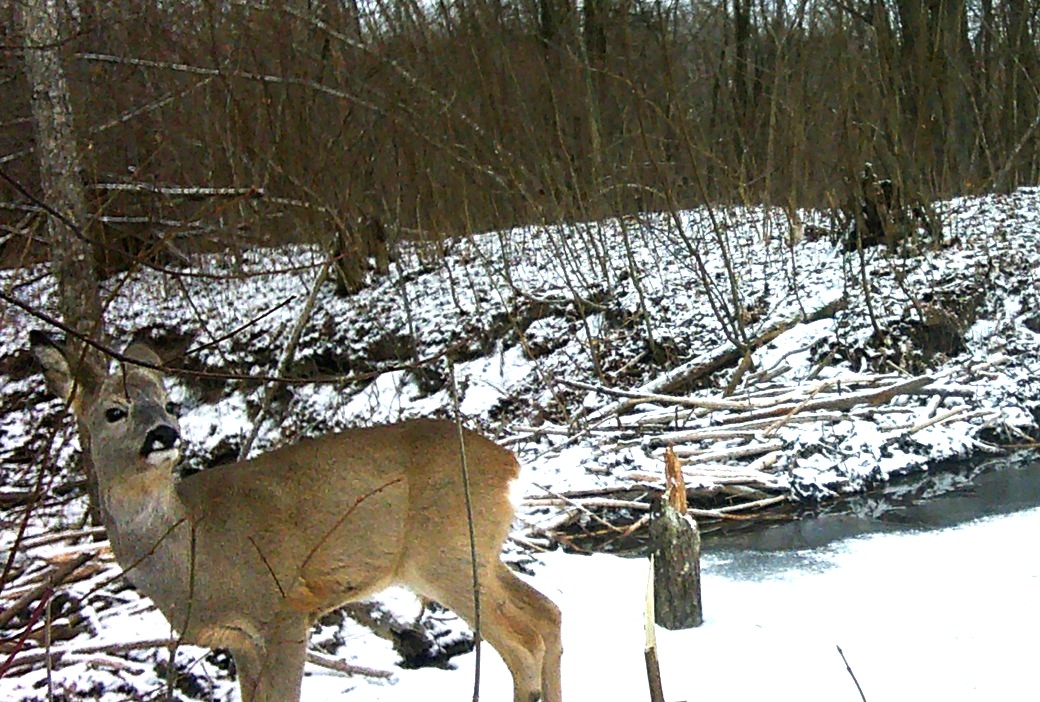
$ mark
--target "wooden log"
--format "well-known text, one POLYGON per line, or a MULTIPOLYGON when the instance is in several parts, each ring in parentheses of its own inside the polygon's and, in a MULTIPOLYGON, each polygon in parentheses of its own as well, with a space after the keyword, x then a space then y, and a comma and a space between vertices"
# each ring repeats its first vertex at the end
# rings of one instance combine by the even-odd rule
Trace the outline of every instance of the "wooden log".
MULTIPOLYGON (((38 666, 42 663, 53 666, 68 662, 75 662, 83 657, 98 654, 116 655, 134 651, 168 648, 173 644, 178 643, 175 639, 164 638, 135 641, 117 641, 73 647, 26 651, 13 656, 9 672, 18 672, 38 666)), ((392 672, 348 664, 317 651, 307 650, 307 662, 346 674, 388 679, 393 677, 392 672)))
POLYGON ((702 623, 702 609, 700 585, 700 535, 695 521, 689 515, 686 506, 686 490, 681 468, 675 454, 669 448, 665 459, 667 494, 664 499, 655 500, 651 510, 650 545, 654 566, 654 598, 655 620, 659 625, 672 630, 696 627, 702 623))

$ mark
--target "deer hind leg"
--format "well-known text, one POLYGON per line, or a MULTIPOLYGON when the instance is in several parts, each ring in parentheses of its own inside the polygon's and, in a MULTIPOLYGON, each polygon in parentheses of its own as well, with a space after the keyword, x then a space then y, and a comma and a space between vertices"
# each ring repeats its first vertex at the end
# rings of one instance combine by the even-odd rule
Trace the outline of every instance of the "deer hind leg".
POLYGON ((561 635, 561 614, 557 606, 548 598, 520 578, 504 564, 499 563, 498 578, 510 601, 516 603, 526 621, 539 633, 543 646, 543 655, 541 671, 541 693, 543 702, 562 702, 561 675, 562 644, 561 635))
MULTIPOLYGON (((512 588, 505 587, 498 568, 506 569, 504 565, 497 563, 497 567, 482 568, 480 578, 480 620, 482 637, 495 648, 510 670, 514 684, 514 702, 559 702, 544 697, 542 690, 542 670, 545 647, 542 636, 536 626, 527 620, 528 612, 523 602, 512 588)), ((421 572, 408 580, 408 584, 420 593, 449 608, 473 627, 475 621, 472 582, 467 557, 464 565, 454 566, 446 573, 442 563, 435 579, 421 572)))
POLYGON ((265 628, 263 633, 264 645, 262 651, 256 648, 235 650, 233 653, 238 674, 242 702, 299 702, 309 631, 309 627, 305 618, 294 616, 290 618, 277 618, 265 628))

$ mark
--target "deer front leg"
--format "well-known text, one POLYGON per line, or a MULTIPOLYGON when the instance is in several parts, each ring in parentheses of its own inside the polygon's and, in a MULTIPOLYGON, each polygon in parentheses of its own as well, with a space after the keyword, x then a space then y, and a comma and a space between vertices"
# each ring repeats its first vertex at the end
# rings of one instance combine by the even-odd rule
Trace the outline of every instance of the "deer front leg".
POLYGON ((265 627, 262 648, 240 649, 233 652, 238 673, 242 702, 299 702, 309 631, 309 627, 305 618, 294 616, 290 618, 280 618, 265 627))

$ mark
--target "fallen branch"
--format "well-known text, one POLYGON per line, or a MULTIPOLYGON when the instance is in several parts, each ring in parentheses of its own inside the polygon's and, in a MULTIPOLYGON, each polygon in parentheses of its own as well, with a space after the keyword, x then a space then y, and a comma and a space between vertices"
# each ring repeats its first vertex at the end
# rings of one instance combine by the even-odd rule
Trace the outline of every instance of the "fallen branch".
MULTIPOLYGON (((666 433, 659 437, 648 440, 647 444, 649 448, 661 448, 690 442, 732 438, 738 438, 742 435, 748 435, 753 438, 760 434, 759 430, 772 425, 775 420, 771 418, 767 418, 750 421, 742 421, 730 423, 731 418, 724 418, 720 421, 726 422, 726 427, 718 429, 712 428, 666 433), (726 436, 726 434, 737 434, 734 436, 726 436)), ((845 418, 843 414, 835 413, 798 414, 790 419, 788 423, 803 423, 837 421, 845 418)))
POLYGON ((125 642, 114 642, 64 648, 53 648, 49 650, 25 652, 15 656, 11 664, 11 670, 47 663, 52 666, 58 664, 68 655, 79 656, 97 654, 116 654, 149 649, 168 648, 173 640, 169 638, 125 642))
MULTIPOLYGON (((78 662, 101 655, 108 656, 142 650, 165 649, 178 640, 170 638, 163 638, 124 642, 114 642, 63 648, 53 648, 48 651, 31 651, 15 656, 9 670, 14 670, 37 666, 42 663, 48 663, 52 666, 64 662, 78 662)), ((308 650, 306 660, 313 664, 349 675, 358 675, 382 679, 393 678, 393 672, 350 664, 316 651, 308 650)))
POLYGON ((831 397, 830 396, 813 400, 806 403, 785 404, 729 417, 722 418, 720 422, 757 420, 781 416, 796 410, 800 413, 805 411, 828 410, 849 410, 860 404, 881 404, 889 401, 899 395, 909 395, 931 384, 935 380, 928 376, 920 376, 876 390, 858 391, 831 397))
MULTIPOLYGON (((595 521, 599 522, 604 526, 612 530, 618 530, 618 527, 608 522, 599 516, 592 512, 584 505, 563 495, 553 491, 546 486, 536 484, 536 487, 541 489, 554 498, 561 500, 565 503, 575 508, 595 521)), ((532 504, 532 501, 527 501, 527 504, 532 504)))
POLYGON ((58 568, 48 575, 44 579, 38 586, 27 592, 11 605, 0 613, 0 629, 6 626, 14 617, 23 612, 36 600, 47 597, 73 572, 93 557, 93 553, 84 553, 58 568))
POLYGON ((105 527, 99 526, 97 527, 90 527, 83 529, 61 532, 50 534, 41 534, 25 537, 21 544, 22 549, 26 550, 66 540, 86 537, 103 535, 105 532, 105 527))
POLYGON ((968 409, 967 406, 960 406, 939 414, 916 424, 907 431, 907 435, 912 435, 929 427, 946 421, 963 413, 968 409))
POLYGON ((729 459, 755 456, 783 449, 784 442, 777 440, 759 444, 749 444, 741 446, 716 450, 709 450, 678 447, 675 450, 676 455, 684 459, 683 463, 687 465, 710 462, 720 462, 729 459))
MULTIPOLYGON (((640 511, 648 511, 651 506, 647 503, 638 501, 604 498, 583 498, 573 499, 559 497, 561 498, 536 498, 525 501, 527 505, 536 506, 574 506, 586 509, 592 508, 619 509, 630 509, 640 511)), ((611 525, 612 530, 617 528, 611 525)))
POLYGON ((789 501, 789 497, 785 495, 777 496, 716 509, 701 509, 691 508, 688 513, 695 518, 707 518, 725 520, 743 520, 752 519, 750 515, 738 514, 747 511, 755 511, 767 507, 789 501))
POLYGON ((307 650, 306 661, 313 664, 348 675, 357 675, 381 679, 389 679, 393 677, 393 673, 389 671, 350 664, 323 653, 312 650, 307 650))
POLYGON ((646 392, 621 390, 579 381, 567 380, 558 380, 561 384, 576 388, 627 399, 626 406, 630 408, 642 403, 650 402, 713 410, 721 410, 740 411, 754 409, 755 405, 746 401, 668 395, 646 392))

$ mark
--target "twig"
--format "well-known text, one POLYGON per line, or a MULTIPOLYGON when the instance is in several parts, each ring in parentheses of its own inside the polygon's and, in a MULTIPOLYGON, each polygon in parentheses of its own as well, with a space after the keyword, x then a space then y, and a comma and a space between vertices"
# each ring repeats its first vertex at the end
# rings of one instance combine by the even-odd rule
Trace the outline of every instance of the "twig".
POLYGON ((282 599, 285 599, 286 593, 279 580, 276 573, 263 552, 255 540, 252 535, 248 535, 248 539, 254 547, 273 580, 279 592, 282 599))
POLYGON ((38 598, 47 596, 73 572, 93 557, 93 553, 85 553, 61 566, 45 577, 42 583, 23 595, 15 602, 0 613, 0 628, 6 626, 11 620, 38 598))
POLYGON ((651 702, 664 702, 664 696, 659 662, 657 654, 654 606, 654 558, 651 554, 649 572, 645 598, 644 619, 645 640, 644 655, 651 702))
MULTIPOLYGON (((728 342, 724 342, 636 389, 633 393, 639 397, 667 392, 703 375, 713 372, 739 359, 743 352, 728 342)), ((746 349, 753 350, 775 338, 799 322, 814 321, 832 316, 848 302, 843 295, 822 305, 807 317, 799 315, 774 323, 747 344, 746 349)), ((613 415, 625 412, 633 406, 631 400, 625 399, 594 412, 588 416, 587 421, 593 423, 613 415)))
POLYGON ((644 402, 656 402, 704 409, 719 410, 741 411, 755 409, 756 405, 746 401, 691 397, 659 394, 651 392, 629 391, 621 390, 579 381, 562 379, 558 381, 562 384, 576 388, 627 399, 634 402, 626 403, 626 407, 631 407, 644 402))
POLYGON ((87 655, 99 653, 122 653, 140 650, 164 648, 169 646, 170 638, 163 638, 126 642, 115 642, 104 644, 97 644, 66 648, 53 648, 48 651, 34 651, 23 653, 15 657, 11 666, 12 670, 30 666, 34 666, 47 661, 52 665, 58 663, 67 655, 87 655))
MULTIPOLYGON (((160 109, 178 98, 186 96, 191 92, 212 82, 212 77, 207 77, 177 93, 169 93, 153 101, 127 111, 99 125, 90 127, 86 130, 86 134, 96 134, 125 123, 138 116, 160 109)), ((0 166, 19 158, 32 154, 35 149, 34 144, 0 158, 0 166)))
MULTIPOLYGON (((589 507, 603 508, 629 509, 641 511, 649 511, 650 505, 646 503, 637 501, 603 498, 582 498, 574 499, 562 497, 558 498, 535 498, 526 500, 525 504, 533 506, 558 506, 567 504, 585 508, 586 512, 589 507)), ((612 525, 608 525, 613 531, 619 529, 612 525)), ((603 522, 602 518, 597 520, 603 522)))
POLYGON ((373 379, 387 372, 421 368, 436 360, 449 355, 468 342, 464 340, 412 363, 396 364, 372 371, 347 375, 308 377, 282 377, 267 375, 204 371, 181 367, 171 367, 160 364, 151 363, 130 357, 76 330, 55 317, 11 295, 0 289, 0 300, 8 303, 35 318, 63 332, 69 336, 120 362, 165 373, 215 380, 233 380, 281 383, 299 385, 334 384, 351 384, 373 379))
POLYGON ((0 667, 0 679, 2 679, 11 669, 18 652, 21 651, 32 630, 34 625, 45 612, 49 612, 50 598, 52 591, 49 587, 43 593, 43 598, 39 604, 31 614, 25 627, 14 643, 12 652, 0 667))
POLYGON ((812 390, 806 398, 773 424, 768 427, 764 432, 764 436, 769 437, 773 435, 811 402, 814 397, 823 389, 822 383, 812 390))
POLYGON ((451 383, 451 395, 459 445, 460 459, 460 466, 465 503, 471 564, 472 588, 474 611, 475 662, 472 701, 479 702, 479 688, 481 673, 481 613, 480 586, 477 557, 474 519, 464 433, 459 405, 459 397, 454 364, 449 361, 449 372, 451 383))
POLYGON ((318 541, 310 551, 302 562, 298 571, 302 574, 308 564, 316 553, 327 541, 331 536, 351 515, 364 501, 377 494, 405 480, 403 476, 388 481, 380 485, 355 499, 354 503, 348 508, 345 512, 327 531, 318 541))
POLYGON ((39 534, 31 536, 26 536, 21 543, 21 549, 27 550, 62 541, 90 536, 98 536, 105 533, 105 527, 100 526, 77 530, 67 531, 50 534, 39 534))
MULTIPOLYGON (((284 376, 295 357, 296 350, 303 331, 309 321, 321 286, 327 278, 331 265, 331 261, 327 259, 316 275, 310 290, 297 318, 275 371, 275 378, 284 376)), ((270 383, 265 386, 260 405, 255 415, 252 419, 252 429, 239 451, 239 460, 243 460, 247 457, 258 434, 265 415, 269 408, 278 384, 270 383)))
POLYGON ((860 695, 862 702, 866 702, 866 697, 859 683, 839 644, 835 646, 844 663, 848 672, 852 679, 860 695))
MULTIPOLYGON (((740 511, 745 511, 763 508, 791 500, 786 494, 776 496, 739 504, 727 506, 712 510, 690 510, 691 514, 695 512, 702 512, 707 516, 727 515, 740 511)), ((693 516, 701 516, 696 514, 693 516)))
POLYGON ((648 447, 657 448, 676 445, 695 441, 706 442, 723 441, 733 439, 753 439, 759 435, 759 431, 751 429, 700 429, 682 433, 677 435, 668 435, 655 437, 648 440, 648 447))
POLYGON ((926 428, 936 424, 941 423, 958 415, 961 414, 967 410, 967 406, 962 405, 920 422, 916 424, 908 430, 907 435, 912 435, 926 428))
MULTIPOLYGON (((584 505, 560 493, 553 491, 547 486, 539 484, 535 484, 535 486, 564 503, 577 509, 605 527, 618 532, 618 527, 608 522, 598 515, 591 511, 584 505)), ((525 504, 534 505, 539 498, 534 498, 525 500, 525 504)))
POLYGON ((389 671, 350 664, 327 655, 313 650, 308 650, 306 656, 306 661, 310 663, 349 675, 358 675, 380 679, 389 679, 393 677, 393 673, 389 671))

